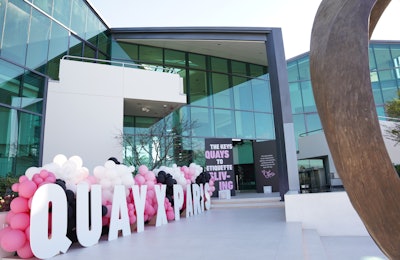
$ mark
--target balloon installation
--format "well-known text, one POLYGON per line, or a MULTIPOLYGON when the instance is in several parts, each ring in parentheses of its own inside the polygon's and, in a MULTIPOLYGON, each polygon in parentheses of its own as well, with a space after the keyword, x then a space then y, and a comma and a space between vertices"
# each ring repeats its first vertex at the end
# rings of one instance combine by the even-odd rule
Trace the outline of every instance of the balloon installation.
MULTIPOLYGON (((136 221, 136 213, 132 193, 132 185, 147 185, 147 192, 144 211, 144 220, 146 224, 156 217, 158 207, 155 189, 155 185, 166 185, 166 194, 164 204, 168 222, 175 219, 173 204, 174 206, 173 185, 181 185, 186 196, 187 184, 203 184, 208 183, 210 187, 209 192, 211 196, 215 189, 213 180, 208 173, 203 172, 203 168, 193 162, 188 166, 179 167, 175 164, 171 167, 163 166, 152 171, 142 164, 135 174, 135 167, 123 165, 112 157, 106 161, 104 165, 95 167, 92 176, 87 168, 83 166, 83 160, 78 156, 73 156, 69 158, 61 154, 54 157, 53 162, 40 167, 32 167, 27 169, 24 175, 20 177, 18 182, 12 185, 12 190, 18 194, 11 202, 5 221, 5 228, 0 230, 0 246, 5 252, 15 253, 18 257, 26 259, 34 257, 30 244, 30 212, 32 199, 37 189, 42 185, 51 183, 61 186, 66 195, 68 206, 68 214, 67 237, 73 242, 77 242, 76 227, 76 197, 77 185, 81 183, 94 184, 100 184, 102 192, 102 213, 103 235, 107 232, 110 222, 114 185, 124 185, 126 197, 130 224, 134 225, 136 221)), ((49 211, 49 222, 51 221, 51 205, 49 211)), ((49 229, 51 228, 51 223, 49 223, 49 229)), ((47 231, 51 234, 51 230, 47 231)))

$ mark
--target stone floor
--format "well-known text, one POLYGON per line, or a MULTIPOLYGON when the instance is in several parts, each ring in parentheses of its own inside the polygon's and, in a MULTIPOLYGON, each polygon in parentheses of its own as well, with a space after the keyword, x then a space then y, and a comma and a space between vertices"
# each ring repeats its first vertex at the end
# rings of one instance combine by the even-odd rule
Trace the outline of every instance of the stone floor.
POLYGON ((300 223, 286 223, 285 218, 285 209, 281 206, 264 208, 222 208, 212 209, 201 214, 187 218, 182 218, 178 221, 173 221, 165 225, 158 227, 146 225, 144 231, 140 233, 135 233, 112 241, 100 240, 98 244, 88 248, 84 248, 79 245, 72 246, 66 253, 53 257, 54 260, 71 259, 78 260, 97 259, 116 259, 120 260, 143 259, 149 260, 153 259, 200 260, 227 259, 231 260, 242 259, 272 259, 283 260, 312 259, 321 260, 325 259, 334 260, 370 260, 387 259, 380 251, 370 237, 320 237, 314 230, 304 230, 300 223))

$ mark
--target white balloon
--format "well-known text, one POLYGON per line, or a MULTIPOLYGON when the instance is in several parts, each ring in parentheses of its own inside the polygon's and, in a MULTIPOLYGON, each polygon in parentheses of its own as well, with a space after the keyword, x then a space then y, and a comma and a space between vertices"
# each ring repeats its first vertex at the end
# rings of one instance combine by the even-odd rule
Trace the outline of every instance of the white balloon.
POLYGON ((81 168, 83 166, 83 162, 81 158, 81 157, 75 155, 75 156, 70 157, 69 160, 70 161, 75 163, 78 168, 81 168))
POLYGON ((66 156, 62 154, 59 154, 55 156, 53 160, 53 162, 61 166, 67 161, 67 157, 66 156))
POLYGON ((34 174, 35 176, 35 174, 40 172, 40 168, 36 167, 29 167, 25 172, 25 176, 27 176, 29 180, 32 180, 33 176, 34 174))

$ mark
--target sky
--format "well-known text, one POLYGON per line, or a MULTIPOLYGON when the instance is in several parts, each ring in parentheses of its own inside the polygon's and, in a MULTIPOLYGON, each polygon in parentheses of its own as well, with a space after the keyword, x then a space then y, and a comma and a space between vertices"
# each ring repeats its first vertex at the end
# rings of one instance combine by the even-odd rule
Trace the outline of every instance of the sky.
MULTIPOLYGON (((282 29, 286 60, 309 51, 310 38, 314 17, 322 0, 203 0, 199 1, 183 0, 155 0, 151 1, 139 0, 88 0, 110 28, 120 27, 196 27, 200 26, 215 27, 223 26, 236 27, 278 27, 282 29)), ((400 0, 392 0, 382 16, 372 36, 372 40, 400 40, 399 18, 400 0)))

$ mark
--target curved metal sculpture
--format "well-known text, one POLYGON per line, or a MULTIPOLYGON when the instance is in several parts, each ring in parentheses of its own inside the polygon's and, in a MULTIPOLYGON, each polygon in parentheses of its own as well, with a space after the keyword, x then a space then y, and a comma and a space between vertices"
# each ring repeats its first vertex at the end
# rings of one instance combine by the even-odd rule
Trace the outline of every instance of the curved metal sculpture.
POLYGON ((371 86, 368 54, 369 40, 373 30, 383 12, 391 0, 323 0, 317 12, 312 31, 310 51, 310 61, 311 77, 316 103, 329 147, 336 167, 353 206, 358 213, 371 236, 382 251, 391 259, 400 259, 400 179, 395 171, 384 144, 373 97, 371 86))

